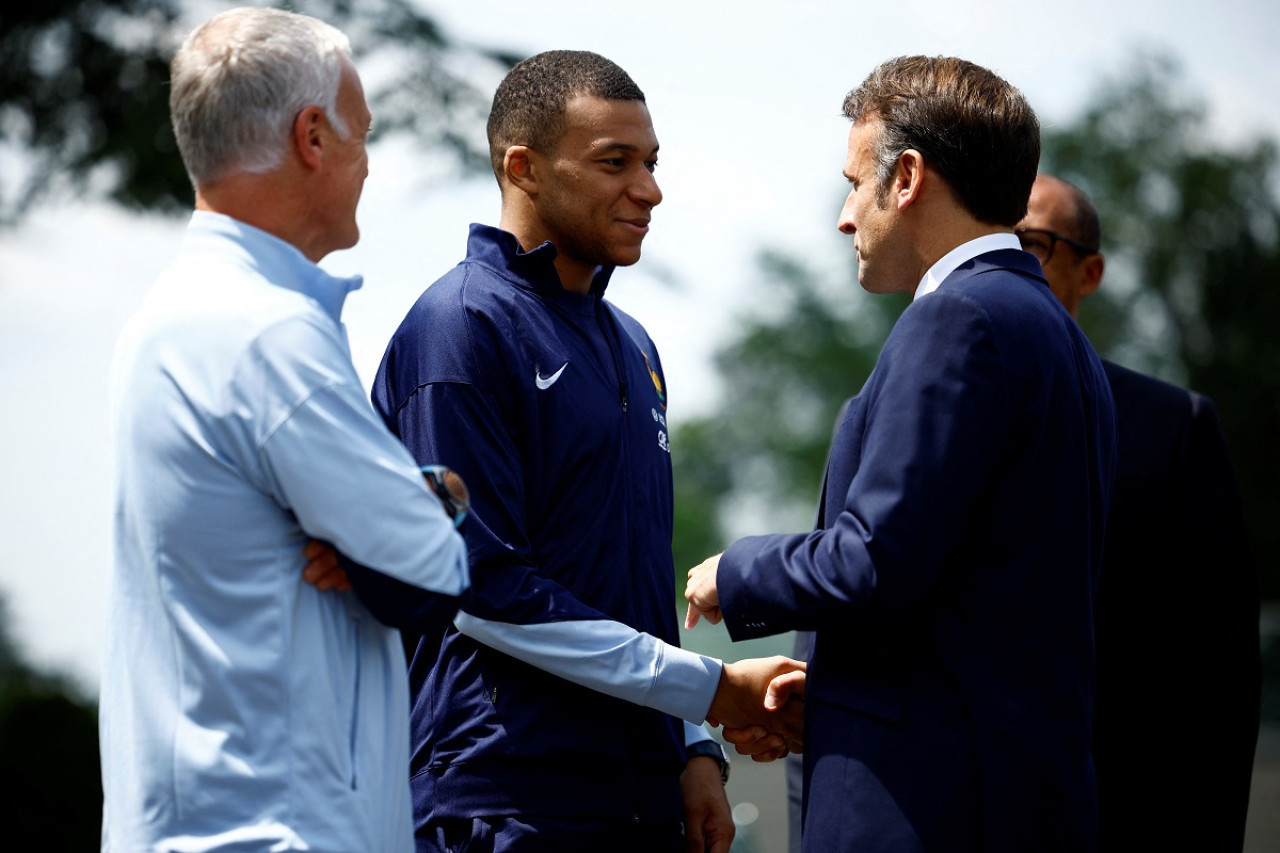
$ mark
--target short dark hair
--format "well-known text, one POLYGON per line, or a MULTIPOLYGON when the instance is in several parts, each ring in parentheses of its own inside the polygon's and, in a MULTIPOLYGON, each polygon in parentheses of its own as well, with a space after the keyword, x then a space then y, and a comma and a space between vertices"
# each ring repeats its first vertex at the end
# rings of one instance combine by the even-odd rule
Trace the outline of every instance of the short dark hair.
POLYGON ((881 193, 886 192, 894 167, 903 152, 913 148, 946 181, 966 210, 982 223, 1014 227, 1025 215, 1040 156, 1040 129, 1036 115, 1021 93, 998 75, 973 63, 953 57, 908 56, 889 60, 874 70, 844 101, 844 114, 854 122, 879 119, 884 125, 875 152, 881 193))
POLYGON ((513 145, 526 145, 536 150, 547 152, 554 150, 565 132, 565 113, 568 102, 575 96, 587 96, 619 101, 645 101, 644 94, 627 73, 613 62, 595 53, 584 51, 554 50, 538 54, 517 64, 502 81, 495 94, 487 127, 492 167, 501 182, 506 150, 513 145))

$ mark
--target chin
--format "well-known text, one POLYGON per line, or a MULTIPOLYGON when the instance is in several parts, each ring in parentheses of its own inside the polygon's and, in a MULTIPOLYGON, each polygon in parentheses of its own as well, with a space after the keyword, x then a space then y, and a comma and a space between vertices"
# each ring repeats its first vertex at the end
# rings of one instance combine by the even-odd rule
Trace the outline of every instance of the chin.
POLYGON ((335 245, 334 250, 344 250, 352 248, 359 243, 360 233, 358 228, 353 227, 351 231, 346 235, 335 245))
POLYGON ((608 262, 615 266, 623 267, 632 265, 638 262, 641 257, 641 252, 638 247, 633 251, 615 252, 608 262))
POLYGON ((877 295, 882 295, 892 293, 901 289, 873 277, 864 275, 860 267, 858 277, 859 283, 865 292, 877 295))

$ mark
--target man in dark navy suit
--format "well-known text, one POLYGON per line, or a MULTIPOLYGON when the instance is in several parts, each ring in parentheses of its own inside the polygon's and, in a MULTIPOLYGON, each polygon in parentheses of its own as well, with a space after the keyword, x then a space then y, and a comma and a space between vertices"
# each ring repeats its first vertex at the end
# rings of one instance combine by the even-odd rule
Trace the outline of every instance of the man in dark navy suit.
MULTIPOLYGON (((1259 720, 1258 594, 1235 475, 1215 407, 1209 398, 1105 361, 1116 407, 1118 445, 1117 466, 1095 617, 1098 674, 1094 724, 1094 753, 1099 789, 1100 849, 1108 851, 1152 850, 1241 851, 1259 720)), ((1026 216, 1017 231, 1025 249, 1038 256, 1051 289, 1074 317, 1083 299, 1098 289, 1104 270, 1099 219, 1094 205, 1081 190, 1055 177, 1040 174, 1034 185, 1026 216)))
MULTIPOLYGON (((903 57, 884 63, 846 98, 843 111, 852 121, 845 175, 852 186, 838 226, 855 239, 860 284, 871 293, 912 292, 915 297, 887 340, 874 371, 839 423, 828 462, 819 523, 813 533, 747 537, 689 572, 689 622, 724 619, 734 640, 799 629, 815 631, 805 696, 803 849, 809 853, 849 851, 1091 851, 1096 845, 1096 795, 1089 743, 1094 674, 1092 609, 1114 462, 1114 411, 1102 364, 1012 231, 1024 215, 1039 159, 1039 123, 1021 93, 987 69, 953 58, 903 57)), ((775 681, 779 697, 798 685, 786 676, 775 681)))

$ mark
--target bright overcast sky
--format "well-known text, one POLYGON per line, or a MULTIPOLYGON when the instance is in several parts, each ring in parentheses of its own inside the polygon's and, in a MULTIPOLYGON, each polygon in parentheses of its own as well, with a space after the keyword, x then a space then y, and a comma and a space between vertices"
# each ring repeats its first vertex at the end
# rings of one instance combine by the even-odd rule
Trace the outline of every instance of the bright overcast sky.
MULTIPOLYGON (((957 55, 990 67, 1024 91, 1047 126, 1071 120, 1101 76, 1123 69, 1125 58, 1142 45, 1167 50, 1182 63, 1187 89, 1206 98, 1225 140, 1280 133, 1280 6, 1271 0, 1222 0, 1214 4, 1118 0, 1039 4, 1000 1, 904 0, 895 3, 713 2, 662 0, 604 8, 560 0, 523 4, 470 0, 429 4, 451 35, 528 54, 552 48, 590 49, 619 62, 645 91, 661 144, 659 179, 665 194, 639 265, 615 275, 609 296, 645 323, 663 353, 674 420, 708 412, 717 393, 708 358, 743 309, 767 310, 752 259, 765 246, 790 251, 829 271, 847 267, 851 247, 835 233, 847 123, 839 116, 842 96, 885 58, 910 53, 957 55)), ((109 555, 110 463, 105 405, 108 361, 117 331, 176 247, 181 222, 130 217, 107 207, 64 204, 37 211, 20 230, 0 233, 0 506, 5 546, 0 555, 0 590, 8 597, 16 633, 34 658, 96 685, 109 555)), ((359 370, 369 382, 387 338, 421 288, 461 259, 469 221, 497 222, 497 186, 488 178, 460 187, 423 185, 414 171, 421 152, 376 147, 361 209, 362 243, 325 261, 334 272, 364 272, 366 287, 349 299, 346 318, 359 370)))

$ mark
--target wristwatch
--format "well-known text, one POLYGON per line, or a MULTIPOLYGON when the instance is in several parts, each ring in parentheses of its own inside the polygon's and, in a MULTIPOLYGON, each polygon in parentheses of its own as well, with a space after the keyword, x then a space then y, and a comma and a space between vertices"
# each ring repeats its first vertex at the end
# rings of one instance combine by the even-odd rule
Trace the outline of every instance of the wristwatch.
POLYGON ((730 773, 730 762, 722 746, 716 740, 705 739, 686 746, 686 760, 699 756, 706 756, 716 761, 721 770, 722 783, 727 784, 730 773))
POLYGON ((461 477, 445 465, 433 464, 420 467, 420 470, 430 489, 440 500, 447 514, 453 522, 455 528, 459 528, 468 515, 470 508, 469 491, 461 477))

